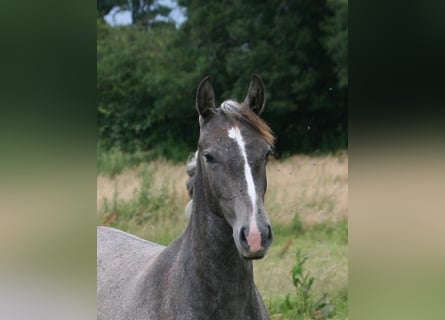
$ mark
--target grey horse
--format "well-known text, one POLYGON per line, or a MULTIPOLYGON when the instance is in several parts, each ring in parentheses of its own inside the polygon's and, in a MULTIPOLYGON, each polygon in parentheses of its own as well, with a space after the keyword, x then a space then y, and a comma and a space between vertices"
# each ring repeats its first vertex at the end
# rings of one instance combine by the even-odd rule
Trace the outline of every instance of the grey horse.
POLYGON ((267 310, 254 282, 252 260, 262 258, 272 242, 273 236, 268 216, 264 207, 264 195, 266 191, 266 164, 273 147, 274 138, 270 129, 258 115, 263 111, 265 100, 263 83, 259 76, 253 75, 245 100, 241 103, 231 100, 224 101, 220 107, 216 107, 213 89, 208 76, 201 81, 197 90, 196 105, 199 115, 200 133, 193 182, 192 214, 187 228, 176 240, 166 247, 150 242, 116 229, 98 226, 97 253, 97 319, 102 320, 194 319, 231 320, 268 319, 267 310))

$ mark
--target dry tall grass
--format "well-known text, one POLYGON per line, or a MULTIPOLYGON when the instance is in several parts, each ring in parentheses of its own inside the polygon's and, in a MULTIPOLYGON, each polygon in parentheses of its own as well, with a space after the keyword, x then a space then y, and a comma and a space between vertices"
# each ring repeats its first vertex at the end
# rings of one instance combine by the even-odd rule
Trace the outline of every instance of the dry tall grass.
MULTIPOLYGON (((270 213, 271 219, 279 223, 289 224, 297 212, 304 224, 310 224, 347 219, 348 207, 348 158, 346 152, 341 154, 315 157, 305 156, 294 156, 283 161, 271 160, 267 168, 268 184, 268 190, 266 194, 266 207, 270 213)), ((106 176, 99 175, 97 179, 97 210, 101 208, 105 199, 112 200, 115 194, 122 200, 129 200, 133 198, 134 192, 140 188, 140 180, 139 175, 141 167, 128 169, 113 178, 106 176)), ((160 187, 166 183, 180 198, 185 206, 189 199, 185 187, 186 178, 185 165, 174 165, 164 160, 157 160, 146 165, 154 170, 155 187, 160 187)))
POLYGON ((348 158, 346 152, 341 154, 315 157, 307 156, 294 156, 283 161, 272 161, 268 168, 268 191, 266 195, 266 205, 274 221, 286 224, 290 223, 295 213, 298 213, 302 222, 309 225, 329 221, 336 222, 347 218, 348 208, 348 158))
POLYGON ((154 175, 153 179, 155 188, 159 189, 166 184, 169 190, 179 196, 181 201, 185 206, 189 199, 188 196, 185 185, 187 178, 185 169, 185 165, 174 165, 167 161, 163 160, 156 160, 138 167, 124 170, 121 174, 112 177, 101 175, 97 176, 97 211, 102 207, 105 200, 111 201, 116 194, 118 199, 127 201, 132 199, 136 191, 140 189, 141 184, 140 175, 143 166, 153 169, 154 175))

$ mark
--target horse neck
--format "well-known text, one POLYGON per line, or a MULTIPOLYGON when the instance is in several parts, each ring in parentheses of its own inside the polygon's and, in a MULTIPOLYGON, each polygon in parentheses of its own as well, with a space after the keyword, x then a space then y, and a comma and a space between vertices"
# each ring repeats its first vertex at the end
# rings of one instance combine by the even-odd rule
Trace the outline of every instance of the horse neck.
POLYGON ((240 303, 245 303, 242 298, 249 299, 256 299, 255 294, 255 288, 253 280, 253 269, 252 262, 241 258, 236 248, 232 234, 232 228, 218 212, 214 212, 210 209, 205 196, 203 178, 200 164, 198 161, 193 194, 193 209, 190 223, 186 232, 186 236, 189 250, 189 268, 188 272, 195 273, 197 281, 201 281, 200 289, 208 287, 212 295, 217 294, 235 294, 240 303), (226 292, 223 288, 230 288, 232 292, 226 292))

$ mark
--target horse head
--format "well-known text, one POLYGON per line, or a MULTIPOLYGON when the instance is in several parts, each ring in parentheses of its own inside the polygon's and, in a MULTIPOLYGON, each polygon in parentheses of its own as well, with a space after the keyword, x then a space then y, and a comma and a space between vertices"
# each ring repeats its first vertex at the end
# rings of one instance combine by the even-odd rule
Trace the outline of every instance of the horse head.
POLYGON ((216 107, 214 91, 208 77, 204 78, 200 83, 197 90, 196 105, 199 114, 200 134, 196 159, 202 173, 202 178, 205 200, 210 210, 214 214, 224 218, 233 229, 233 239, 240 255, 247 259, 258 259, 264 256, 273 239, 272 231, 268 216, 264 206, 264 196, 267 188, 266 165, 273 148, 274 137, 269 127, 259 116, 263 110, 265 103, 264 84, 259 76, 253 75, 246 97, 242 103, 232 100, 225 100, 220 107, 216 107))

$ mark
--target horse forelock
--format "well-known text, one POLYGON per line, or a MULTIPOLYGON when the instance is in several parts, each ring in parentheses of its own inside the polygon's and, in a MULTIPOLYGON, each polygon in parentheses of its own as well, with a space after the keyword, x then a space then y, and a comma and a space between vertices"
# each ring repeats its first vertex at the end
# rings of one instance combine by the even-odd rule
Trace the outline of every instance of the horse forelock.
POLYGON ((243 124, 245 124, 252 128, 259 134, 263 137, 268 144, 273 147, 275 139, 274 135, 271 129, 264 120, 263 120, 244 103, 240 103, 234 100, 224 100, 221 105, 219 109, 226 115, 230 118, 235 119, 243 124))

